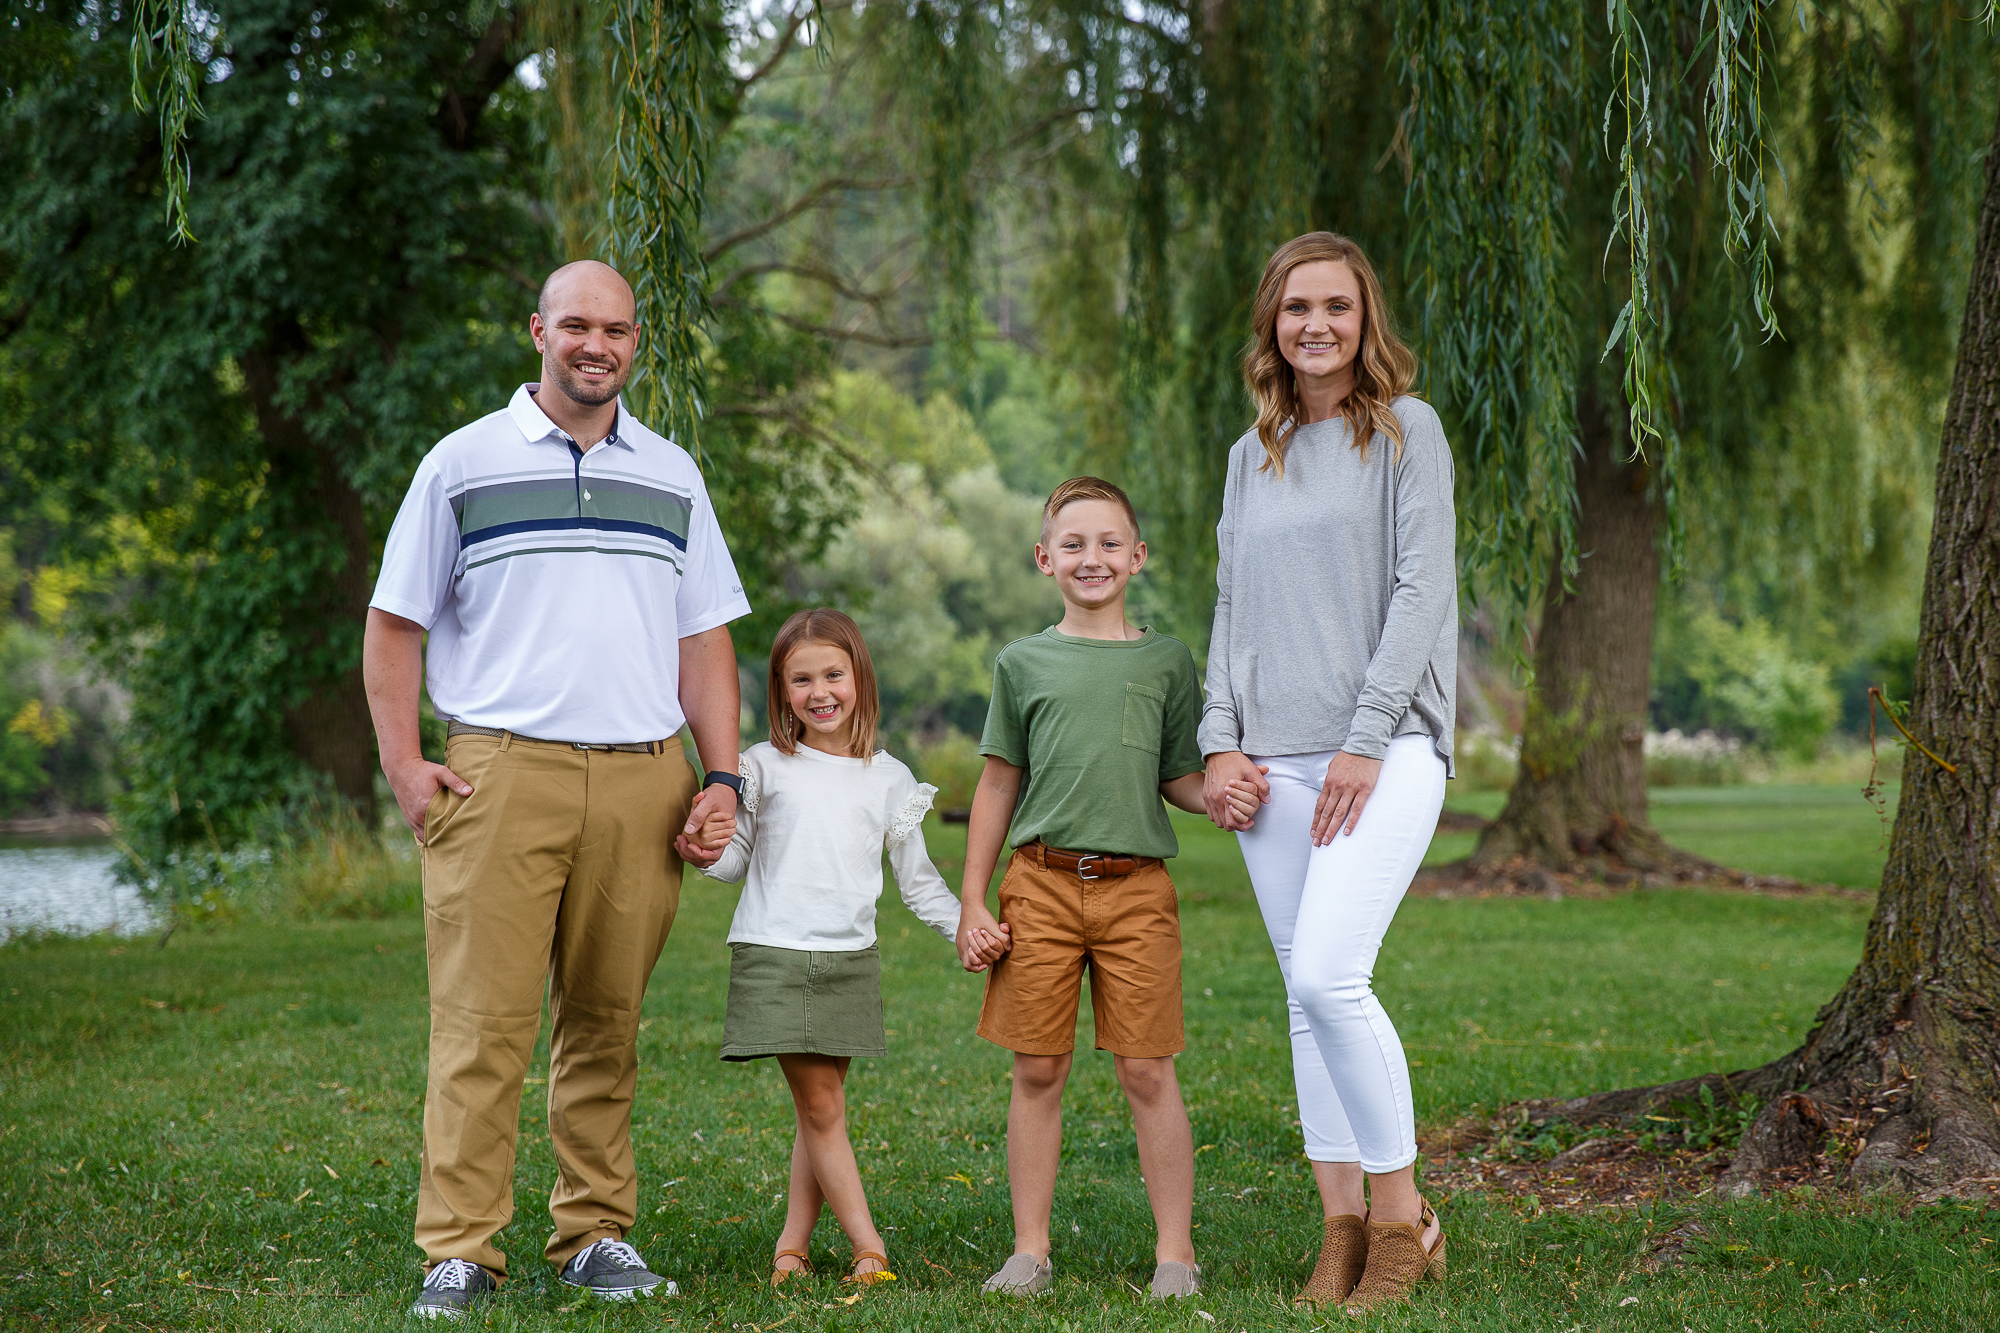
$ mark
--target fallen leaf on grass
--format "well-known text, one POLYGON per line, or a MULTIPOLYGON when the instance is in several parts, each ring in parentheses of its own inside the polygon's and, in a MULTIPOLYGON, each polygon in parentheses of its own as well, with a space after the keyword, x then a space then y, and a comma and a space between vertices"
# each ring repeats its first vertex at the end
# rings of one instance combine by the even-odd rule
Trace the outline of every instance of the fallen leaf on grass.
POLYGON ((859 1292, 849 1296, 837 1298, 838 1303, 844 1305, 851 1306, 857 1303, 863 1299, 863 1293, 859 1292))
POLYGON ((1629 1296, 1620 1301, 1620 1308, 1638 1305, 1640 1299, 1636 1296, 1629 1296))
POLYGON ((292 1200, 292 1204, 298 1204, 309 1196, 315 1191, 310 1187, 303 1191, 292 1200))
POLYGON ((340 1179, 338 1173, 329 1165, 323 1163, 323 1168, 330 1177, 336 1180, 340 1179))

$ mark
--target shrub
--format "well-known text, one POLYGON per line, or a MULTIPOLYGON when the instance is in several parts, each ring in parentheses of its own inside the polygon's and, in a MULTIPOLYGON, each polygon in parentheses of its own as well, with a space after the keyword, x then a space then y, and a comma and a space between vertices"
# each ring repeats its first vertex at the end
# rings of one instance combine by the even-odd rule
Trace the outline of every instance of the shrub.
POLYGON ((1456 737, 1454 751, 1456 778, 1462 789, 1474 791, 1509 791, 1517 773, 1520 742, 1519 737, 1504 737, 1496 733, 1481 731, 1461 731, 1456 737))
POLYGON ((957 730, 950 730, 934 740, 920 740, 908 747, 907 759, 919 779, 937 786, 939 790, 935 802, 936 809, 969 809, 978 780, 984 768, 984 758, 978 752, 976 739, 957 730))
POLYGON ((1730 785, 1745 781, 1741 741, 1704 730, 1688 737, 1675 728, 1663 733, 1649 732, 1643 741, 1648 785, 1661 787, 1730 785))

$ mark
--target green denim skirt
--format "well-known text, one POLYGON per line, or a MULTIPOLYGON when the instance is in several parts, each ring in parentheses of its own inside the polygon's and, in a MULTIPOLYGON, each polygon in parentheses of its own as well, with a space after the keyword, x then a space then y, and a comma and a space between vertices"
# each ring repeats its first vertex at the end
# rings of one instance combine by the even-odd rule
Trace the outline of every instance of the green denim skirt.
POLYGON ((880 987, 880 958, 876 945, 858 951, 810 952, 736 941, 730 945, 732 956, 721 1059, 738 1062, 782 1054, 810 1053, 843 1057, 879 1057, 887 1055, 880 987))

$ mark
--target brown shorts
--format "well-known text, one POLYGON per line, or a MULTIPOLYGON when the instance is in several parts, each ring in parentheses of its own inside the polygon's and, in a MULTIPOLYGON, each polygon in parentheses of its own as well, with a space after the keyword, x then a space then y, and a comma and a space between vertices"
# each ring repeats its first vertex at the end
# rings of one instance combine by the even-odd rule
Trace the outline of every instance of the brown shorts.
POLYGON ((1158 1058, 1185 1050, 1181 984, 1182 953, 1175 888, 1163 865, 1155 862, 1127 875, 1084 880, 1075 872, 1044 865, 1039 843, 1015 850, 1000 887, 999 920, 1009 925, 1013 947, 990 971, 977 1034, 1018 1054, 1061 1055, 1073 1050, 1080 991, 1086 965, 1090 973, 1097 1048, 1130 1058, 1158 1058))

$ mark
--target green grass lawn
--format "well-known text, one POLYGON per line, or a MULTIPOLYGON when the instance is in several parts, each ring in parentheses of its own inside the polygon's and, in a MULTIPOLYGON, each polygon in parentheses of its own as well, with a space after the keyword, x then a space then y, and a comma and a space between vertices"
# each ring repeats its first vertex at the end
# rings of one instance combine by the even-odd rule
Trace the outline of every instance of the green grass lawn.
MULTIPOLYGON (((552 1164, 536 1095, 524 1107, 515 1222, 502 1238, 517 1273, 483 1323, 497 1329, 682 1327, 751 1330, 1087 1329, 1310 1330, 1342 1322, 1289 1309, 1317 1241, 1316 1205, 1299 1155, 1279 981, 1232 839, 1181 821, 1190 1049, 1180 1062, 1198 1143, 1197 1236, 1210 1289, 1190 1305, 1148 1308, 1133 1297, 1150 1272, 1150 1229, 1127 1114, 1102 1054, 1078 1059, 1057 1206, 1058 1292, 1028 1308, 982 1300, 975 1287, 1009 1250, 1003 1143, 1008 1056, 971 1035, 980 987, 889 895, 881 925, 891 1057, 858 1063, 850 1088, 853 1135, 900 1280, 850 1305, 830 1278, 782 1300, 759 1286, 779 1219, 791 1117, 771 1063, 728 1067, 717 1060, 733 891, 694 880, 647 1003, 636 1128, 642 1172, 641 1222, 632 1239, 684 1287, 681 1301, 597 1308, 560 1287, 539 1257, 552 1164)), ((0 1326, 11 1328, 337 1329, 399 1327, 420 1276, 410 1232, 417 1173, 426 1005, 420 923, 396 920, 178 934, 163 952, 146 941, 62 940, 0 950, 0 1194, 13 1218, 0 1245, 0 1326)), ((1851 901, 1666 891, 1589 901, 1409 901, 1378 965, 1378 989, 1410 1045, 1420 1120, 1433 1124, 1524 1096, 1570 1093, 1760 1062, 1793 1044, 1856 959, 1867 909, 1851 901)), ((1558 1215, 1505 1199, 1466 1195, 1441 1200, 1453 1251, 1451 1282, 1379 1324, 1400 1330, 1980 1330, 2000 1325, 1991 1212, 1786 1199, 1726 1205, 1683 1199, 1621 1212, 1558 1215), (1648 1276, 1635 1265, 1649 1238, 1692 1217, 1706 1228, 1685 1267, 1648 1276)), ((846 1248, 829 1218, 816 1238, 822 1271, 839 1271, 846 1248)), ((929 826, 938 861, 954 872, 963 832, 929 826)))
MULTIPOLYGON (((1810 883, 1872 889, 1878 886, 1887 851, 1887 825, 1856 787, 1749 784, 1714 788, 1654 788, 1649 795, 1653 823, 1671 843, 1728 867, 1761 874, 1784 875, 1810 883)), ((1469 856, 1478 838, 1474 833, 1444 834, 1435 839, 1425 864, 1435 865, 1469 856)), ((1497 792, 1452 793, 1446 807, 1490 819, 1499 812, 1506 794, 1497 792)), ((1883 788, 1893 818, 1897 787, 1883 788)))

